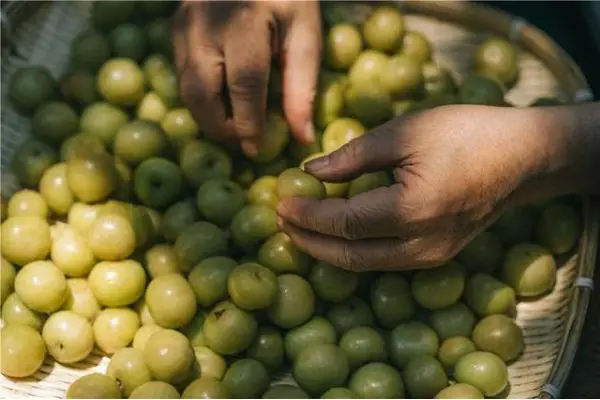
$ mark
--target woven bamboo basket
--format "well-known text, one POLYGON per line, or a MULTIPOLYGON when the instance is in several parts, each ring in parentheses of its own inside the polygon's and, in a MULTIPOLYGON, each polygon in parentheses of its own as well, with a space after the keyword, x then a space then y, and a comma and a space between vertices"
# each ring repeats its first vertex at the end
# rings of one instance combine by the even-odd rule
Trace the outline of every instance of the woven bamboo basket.
MULTIPOLYGON (((436 61, 454 71, 459 80, 469 72, 473 63, 472 55, 476 46, 491 35, 503 36, 514 42, 520 50, 520 80, 507 95, 507 100, 517 106, 526 106, 539 97, 556 97, 567 103, 590 101, 592 97, 584 77, 569 56, 546 35, 526 22, 490 8, 467 2, 445 2, 407 1, 398 4, 404 10, 408 27, 424 33, 434 45, 436 61)), ((525 336, 525 351, 521 358, 509 367, 510 389, 505 395, 512 398, 559 398, 568 376, 575 356, 593 287, 593 276, 599 234, 600 210, 598 203, 586 198, 583 202, 584 230, 577 250, 560 261, 557 283, 552 293, 538 301, 519 303, 517 322, 522 328, 525 336)), ((1 164, 2 190, 7 195, 16 188, 9 166, 14 149, 29 136, 29 120, 15 112, 6 101, 6 88, 13 72, 19 67, 26 64, 45 65, 55 76, 59 77, 66 67, 70 43, 77 33, 87 25, 89 2, 39 2, 31 9, 23 8, 8 15, 12 30, 3 30, 3 44, 8 37, 10 46, 3 49, 1 71, 1 89, 3 105, 1 112, 1 164)), ((94 372, 104 372, 109 360, 97 351, 84 361, 67 367, 48 359, 40 371, 32 378, 24 380, 13 380, 0 375, 0 398, 15 397, 62 398, 70 383, 79 377, 94 372)), ((360 19, 373 4, 347 3, 348 17, 360 19)))

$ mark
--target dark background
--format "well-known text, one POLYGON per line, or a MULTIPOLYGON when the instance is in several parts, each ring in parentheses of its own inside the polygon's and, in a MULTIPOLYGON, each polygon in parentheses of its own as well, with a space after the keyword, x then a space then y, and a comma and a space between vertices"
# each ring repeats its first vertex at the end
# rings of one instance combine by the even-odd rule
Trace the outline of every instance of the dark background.
POLYGON ((480 1, 484 4, 523 18, 548 34, 570 55, 579 66, 586 77, 595 95, 595 99, 600 99, 600 50, 593 38, 592 27, 593 23, 597 30, 600 26, 600 20, 593 21, 589 19, 590 14, 589 7, 591 2, 570 1, 480 1))

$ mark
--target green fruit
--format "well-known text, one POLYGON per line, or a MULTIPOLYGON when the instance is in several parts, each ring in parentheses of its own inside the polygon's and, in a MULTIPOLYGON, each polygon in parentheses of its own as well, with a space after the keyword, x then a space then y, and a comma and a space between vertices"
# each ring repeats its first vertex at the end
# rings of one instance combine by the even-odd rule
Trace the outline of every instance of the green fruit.
POLYGON ((355 399, 360 398, 350 390, 346 388, 339 387, 335 387, 330 389, 324 393, 321 397, 321 399, 355 399))
POLYGON ((194 199, 188 198, 171 205, 164 213, 160 225, 160 230, 164 238, 170 242, 174 242, 179 234, 189 225, 194 222, 198 221, 200 217, 196 207, 194 199))
MULTIPOLYGON (((118 107, 102 102, 98 102, 90 105, 84 109, 81 118, 81 130, 91 136, 99 139, 108 147, 112 147, 116 135, 120 128, 124 126, 128 121, 128 115, 118 107)), ((68 158, 62 157, 66 160, 68 158)))
POLYGON ((37 331, 30 327, 25 325, 9 325, 2 328, 0 332, 1 342, 0 340, 2 365, 0 365, 2 374, 11 378, 24 378, 34 375, 42 366, 46 353, 46 348, 41 336, 37 331))
POLYGON ((197 311, 195 295, 191 287, 184 277, 177 273, 171 273, 156 278, 151 281, 146 290, 145 299, 152 317, 157 324, 163 327, 171 329, 182 328, 191 322, 197 311))
POLYGON ((380 325, 385 328, 390 329, 401 323, 409 321, 415 313, 415 303, 410 294, 409 286, 405 278, 400 273, 384 273, 378 277, 371 287, 370 296, 370 302, 374 313, 380 325))
POLYGON ((193 318, 191 322, 179 330, 188 338, 188 339, 193 347, 200 346, 204 346, 205 343, 204 338, 203 327, 206 316, 204 311, 200 310, 193 318))
POLYGON ((351 181, 350 185, 348 189, 348 198, 351 198, 357 195, 382 187, 389 186, 391 182, 387 174, 383 171, 377 171, 379 172, 367 173, 363 174, 357 178, 351 181))
POLYGON ((511 245, 519 243, 528 242, 532 239, 535 221, 533 214, 529 208, 525 207, 515 207, 504 212, 494 224, 491 229, 495 233, 497 234, 505 245, 511 245))
POLYGON ((269 307, 275 300, 278 290, 277 279, 274 273, 266 267, 256 263, 245 263, 233 269, 228 277, 228 292, 231 299, 237 306, 243 309, 251 311, 263 309, 269 307))
POLYGON ((14 290, 14 284, 16 273, 14 266, 9 262, 2 257, 1 262, 0 279, 1 283, 0 290, 0 304, 4 304, 5 301, 8 297, 14 290))
POLYGON ((350 115, 356 118, 367 127, 374 127, 390 119, 392 115, 392 100, 388 91, 384 88, 383 84, 377 84, 373 82, 369 84, 350 84, 344 93, 344 97, 346 108, 350 115))
POLYGON ((120 160, 124 161, 130 165, 135 166, 152 157, 158 157, 163 153, 167 146, 166 138, 160 127, 152 121, 134 120, 120 127, 114 139, 113 147, 114 153, 120 160))
POLYGON ((403 381, 399 372, 389 365, 379 362, 374 362, 363 366, 356 371, 351 377, 348 384, 349 389, 353 392, 357 394, 359 398, 368 399, 380 399, 403 398, 405 394, 403 381))
POLYGON ((90 29, 82 32, 74 39, 71 45, 70 60, 73 67, 94 73, 98 71, 103 64, 111 57, 111 49, 109 39, 100 33, 90 29))
POLYGON ((466 284, 465 293, 465 302, 477 315, 481 317, 493 314, 497 314, 510 313, 515 310, 516 304, 516 297, 515 290, 504 283, 489 275, 479 273, 470 277, 466 284))
POLYGON ((147 272, 151 279, 157 278, 157 277, 171 273, 179 273, 183 271, 178 261, 174 250, 172 246, 167 244, 157 244, 146 251, 144 258, 144 265, 147 272))
POLYGON ((470 337, 476 322, 475 314, 462 302, 458 302, 445 308, 436 310, 431 313, 430 319, 430 323, 441 340, 456 336, 461 336, 470 337))
POLYGON ((65 100, 74 105, 82 107, 87 106, 95 102, 100 101, 100 97, 97 91, 95 75, 88 71, 80 70, 71 72, 64 76, 63 77, 60 82, 60 91, 65 100))
POLYGON ((409 361, 418 356, 425 355, 436 356, 439 346, 439 340, 434 330, 421 322, 416 321, 412 321, 407 323, 399 325, 390 332, 388 340, 388 352, 393 363, 400 368, 405 368, 409 361))
POLYGON ((67 161, 67 182, 72 193, 80 200, 87 203, 93 203, 101 201, 107 198, 116 188, 119 178, 113 157, 106 153, 95 151, 90 148, 81 148, 74 151, 67 161))
POLYGON ((97 85, 99 93, 110 103, 120 106, 129 106, 137 104, 143 97, 145 90, 144 74, 140 67, 132 60, 125 58, 114 58, 109 60, 100 68, 97 78, 97 85))
POLYGON ((119 349, 127 347, 133 340, 140 326, 140 320, 137 313, 129 308, 106 308, 99 312, 93 323, 93 331, 94 339, 98 348, 107 354, 113 354, 119 349))
POLYGON ((300 275, 305 275, 310 269, 313 262, 312 258, 298 249, 287 234, 281 232, 277 232, 266 240, 260 248, 258 252, 258 262, 263 265, 269 268, 276 274, 289 273, 294 273, 300 275))
POLYGON ((405 29, 404 26, 404 18, 397 8, 389 6, 380 6, 368 17, 363 26, 363 35, 368 46, 376 50, 389 52, 398 48, 401 44, 405 29))
POLYGON ((43 219, 39 217, 27 216, 15 217, 9 218, 1 225, 1 245, 2 255, 8 262, 22 266, 35 261, 45 259, 50 252, 51 242, 50 229, 48 223, 43 219))
MULTIPOLYGON (((327 197, 331 197, 344 198, 348 191, 350 185, 348 182, 336 183, 327 182, 323 182, 325 189, 327 197)), ((302 160, 299 167, 303 170, 305 170, 305 164, 311 160, 325 156, 325 153, 319 152, 311 155, 302 160)))
POLYGON ((188 280, 196 296, 197 301, 200 306, 205 308, 213 305, 217 302, 226 299, 228 294, 227 283, 229 275, 233 269, 237 267, 237 263, 231 258, 218 256, 206 258, 193 267, 188 276, 188 280))
POLYGON ((385 341, 382 335, 376 330, 370 327, 356 327, 346 332, 341 338, 339 344, 340 348, 345 352, 349 360, 351 369, 355 369, 370 362, 386 361, 387 357, 387 351, 385 341))
POLYGON ((248 251, 254 249, 269 237, 273 235, 278 231, 277 222, 277 215, 273 209, 264 205, 252 204, 244 207, 235 215, 230 226, 230 230, 234 243, 242 249, 248 251))
POLYGON ((322 148, 324 153, 328 154, 337 150, 352 140, 365 134, 366 128, 357 120, 349 118, 340 118, 329 124, 323 134, 322 141, 322 148))
POLYGON ((257 156, 252 160, 258 163, 266 163, 272 161, 281 155, 290 140, 290 137, 288 125, 286 121, 280 113, 272 111, 267 112, 264 132, 261 141, 261 145, 257 156))
POLYGON ((277 276, 278 291, 274 302, 267 310, 267 316, 272 323, 281 328, 286 329, 290 329, 306 322, 313 315, 315 299, 313 291, 308 281, 299 276, 291 274, 286 274, 277 276))
POLYGON ((427 62, 422 65, 422 70, 425 93, 430 96, 442 94, 450 94, 455 92, 456 85, 450 71, 433 62, 427 62))
POLYGON ((150 371, 145 362, 143 351, 132 348, 125 348, 117 351, 112 357, 107 369, 107 375, 112 377, 119 382, 124 396, 129 396, 139 387, 151 381, 152 377, 150 371))
POLYGON ((474 74, 466 78, 463 82, 458 91, 458 99, 461 104, 474 104, 496 106, 500 106, 504 104, 504 91, 501 85, 493 79, 482 75, 474 74))
POLYGON ((168 66, 163 68, 152 76, 150 80, 150 87, 162 100, 167 107, 171 108, 179 106, 181 102, 179 96, 179 85, 176 71, 172 66, 168 66))
POLYGON ((475 55, 475 66, 478 73, 494 78, 507 85, 513 84, 517 79, 519 70, 518 63, 518 56, 516 50, 510 43, 503 39, 499 38, 490 38, 480 45, 475 55))
POLYGON ((42 196, 38 192, 28 189, 22 189, 13 194, 8 203, 7 211, 8 217, 27 216, 39 217, 43 219, 46 219, 48 215, 48 207, 42 196))
POLYGON ((354 25, 346 23, 342 23, 333 26, 330 28, 325 41, 325 53, 324 57, 326 63, 330 68, 344 70, 349 68, 357 59, 362 49, 362 40, 360 31, 354 25))
POLYGON ((246 356, 260 362, 271 372, 277 371, 283 363, 284 355, 284 343, 280 333, 277 329, 267 326, 263 326, 259 328, 253 341, 246 350, 246 356))
POLYGON ((117 399, 121 398, 121 391, 118 382, 110 376, 98 373, 93 373, 79 378, 70 385, 66 393, 66 399, 117 399))
POLYGON ((403 376, 407 391, 413 398, 432 398, 443 389, 448 386, 448 379, 442 365, 433 356, 423 355, 410 360, 403 371, 403 376))
POLYGON ((311 346, 322 343, 335 345, 337 341, 337 334, 332 324, 326 319, 317 316, 312 318, 307 322, 290 330, 285 336, 284 341, 284 346, 286 355, 289 360, 294 361, 303 350, 311 346))
POLYGON ((8 89, 8 94, 11 104, 19 111, 25 113, 32 113, 41 105, 56 97, 57 85, 55 80, 46 68, 41 66, 27 66, 18 69, 10 78, 8 89))
POLYGON ((222 179, 211 179, 202 184, 197 193, 196 198, 196 205, 201 214, 206 220, 214 223, 220 226, 228 226, 237 212, 241 210, 246 205, 247 201, 245 191, 241 186, 234 182, 222 179))
POLYGON ((225 387, 227 387, 233 398, 247 399, 252 398, 259 398, 269 388, 270 378, 268 373, 264 366, 259 362, 253 359, 242 359, 233 363, 229 368, 225 374, 222 381, 225 387))
POLYGON ((106 261, 100 262, 93 267, 88 278, 89 285, 94 295, 103 306, 114 307, 126 306, 135 303, 143 294, 146 284, 146 277, 144 269, 138 262, 131 260, 123 260, 125 261, 112 262, 106 261))
POLYGON ((499 314, 488 316, 478 322, 473 331, 473 341, 479 350, 486 351, 496 354, 505 362, 509 362, 517 358, 523 350, 524 346, 524 339, 522 330, 512 319, 504 315, 499 314))
POLYGON ((353 328, 365 326, 375 327, 375 318, 368 304, 361 298, 354 296, 343 302, 332 305, 327 313, 327 318, 334 326, 337 332, 342 335, 353 328))
POLYGON ((427 270, 417 272, 412 281, 411 288, 412 293, 416 301, 423 307, 431 310, 435 310, 447 307, 457 302, 463 293, 465 282, 462 266, 454 262, 450 262, 445 265, 427 270))
POLYGON ((325 188, 322 182, 315 177, 303 171, 299 168, 291 168, 282 172, 277 179, 276 188, 276 192, 278 199, 282 200, 293 197, 305 197, 319 200, 325 198, 326 194, 325 188))
POLYGON ((187 226, 179 235, 175 241, 174 248, 177 257, 185 271, 189 270, 197 263, 207 258, 225 254, 227 247, 227 238, 224 232, 215 225, 204 221, 199 221, 187 226))
POLYGON ((514 246, 507 251, 502 267, 502 278, 507 284, 513 288, 518 296, 525 297, 533 297, 541 295, 552 290, 556 282, 557 265, 555 259, 549 251, 537 244, 523 243, 514 246))
POLYGON ((290 167, 290 163, 288 159, 284 156, 280 156, 272 161, 267 163, 263 163, 255 165, 256 173, 258 177, 267 176, 277 176, 286 169, 290 167))
POLYGON ((460 383, 449 386, 441 391, 436 395, 435 399, 484 399, 483 394, 476 388, 468 384, 463 383, 460 383))
POLYGON ((382 86, 395 98, 405 98, 418 92, 423 83, 423 75, 421 69, 421 64, 418 60, 407 55, 397 55, 389 59, 382 78, 382 86))
POLYGON ((318 343, 307 347, 298 354, 293 364, 292 372, 295 380, 307 393, 314 395, 321 395, 330 388, 342 385, 347 379, 349 372, 349 362, 345 353, 334 344, 322 343, 318 343))
POLYGON ((197 138, 200 133, 199 127, 193 118, 190 112, 187 108, 175 108, 167 111, 160 123, 163 130, 167 136, 170 142, 178 146, 185 144, 186 142, 197 138))
POLYGON ((502 359, 492 353, 476 351, 468 354, 463 357, 457 362, 455 370, 455 378, 458 383, 465 383, 473 386, 479 390, 487 397, 492 397, 502 392, 508 384, 508 373, 507 368, 502 359))
POLYGON ((311 397, 301 389, 296 386, 288 384, 275 384, 263 394, 263 399, 310 399, 311 397))
POLYGON ((121 261, 127 258, 134 252, 136 244, 136 236, 130 220, 127 217, 117 213, 108 213, 98 217, 91 226, 88 237, 88 244, 95 257, 101 260, 108 261, 121 261))
POLYGON ((221 380, 225 374, 227 367, 225 359, 214 351, 207 347, 201 346, 194 347, 194 352, 197 364, 203 377, 208 377, 221 380))
POLYGON ((251 204, 261 204, 275 208, 279 202, 276 192, 276 186, 277 178, 273 176, 263 176, 254 181, 248 189, 247 194, 248 202, 251 204))
POLYGON ((156 157, 151 157, 141 162, 134 171, 134 191, 142 203, 147 206, 155 208, 163 208, 173 203, 179 196, 183 184, 181 171, 176 164, 164 158, 156 157))
POLYGON ((91 11, 91 17, 93 25, 98 28, 104 30, 109 30, 120 24, 129 20, 134 13, 135 9, 135 1, 130 1, 114 2, 116 3, 97 1, 99 2, 94 2, 91 11))
POLYGON ((41 331, 46 319, 45 315, 32 310, 25 305, 16 293, 11 293, 4 301, 2 307, 2 319, 5 325, 25 325, 31 327, 37 331, 41 331))
POLYGON ((456 363, 465 355, 476 351, 477 349, 474 343, 466 337, 458 336, 454 336, 443 341, 440 346, 437 357, 448 373, 453 373, 456 363))
POLYGON ((254 316, 249 312, 239 308, 231 302, 226 301, 217 304, 207 316, 204 326, 204 334, 206 343, 211 349, 220 354, 227 355, 233 355, 244 351, 252 342, 257 332, 258 326, 257 322, 254 316))
POLYGON ((155 333, 149 338, 143 351, 144 359, 150 371, 153 378, 171 384, 178 384, 183 382, 191 371, 195 359, 193 350, 185 336, 179 332, 168 329, 164 329, 155 333))
POLYGON ((323 262, 319 262, 313 268, 310 275, 309 280, 317 296, 326 301, 338 303, 345 300, 354 294, 358 286, 359 274, 354 272, 335 267, 323 262))
POLYGON ((492 232, 487 231, 481 233, 472 240, 457 256, 457 260, 467 267, 470 271, 477 272, 492 273, 501 265, 504 250, 502 242, 498 236, 492 232))
POLYGON ((34 311, 45 313, 49 313, 59 310, 66 298, 67 288, 66 279, 58 267, 50 261, 34 261, 24 266, 18 273, 14 283, 15 291, 19 297, 27 307, 34 311))
POLYGON ((139 386, 130 394, 129 399, 179 399, 179 394, 175 388, 171 385, 164 382, 156 381, 151 381, 143 384, 139 386))
POLYGON ((94 345, 94 340, 92 326, 87 319, 71 311, 60 311, 51 315, 45 323, 42 332, 42 337, 47 347, 48 352, 58 363, 68 364, 78 362, 86 358, 92 352, 94 345))
POLYGON ((543 209, 539 217, 536 231, 538 242, 549 250, 554 254, 564 254, 575 248, 581 232, 581 226, 580 217, 576 209, 568 205, 556 204, 550 204, 543 209))
POLYGON ((33 139, 25 142, 17 148, 12 157, 11 166, 12 171, 22 186, 30 187, 36 187, 44 173, 49 167, 57 162, 57 153, 49 146, 42 142, 33 139))
POLYGON ((131 59, 136 62, 141 62, 143 59, 146 53, 148 43, 143 29, 133 24, 126 23, 118 26, 110 33, 110 43, 115 56, 125 58, 131 59))
POLYGON ((41 140, 53 143, 60 143, 66 138, 76 133, 79 128, 79 120, 75 111, 65 102, 54 101, 45 103, 36 109, 36 111, 31 122, 31 129, 33 134, 41 140))
POLYGON ((163 54, 167 56, 171 56, 173 52, 171 40, 172 20, 165 18, 157 18, 150 22, 146 27, 146 33, 148 37, 148 41, 151 49, 156 52, 163 54))
POLYGON ((432 54, 432 48, 431 44, 427 38, 423 33, 415 31, 406 31, 402 39, 402 44, 399 50, 399 54, 409 57, 421 64, 430 61, 432 54))
MULTIPOLYGON (((314 117, 316 125, 320 128, 324 128, 336 119, 340 118, 344 108, 344 85, 340 80, 332 76, 326 76, 320 78, 314 109, 314 117)), ((299 158, 303 159, 304 157, 299 158)))
POLYGON ((383 74, 387 67, 390 58, 385 54, 379 51, 371 49, 369 49, 362 52, 351 67, 348 74, 349 83, 360 87, 364 87, 374 83, 381 84, 383 74))
POLYGON ((67 279, 67 294, 65 302, 63 304, 62 309, 72 311, 88 319, 89 321, 93 322, 100 311, 100 305, 94 295, 87 280, 82 278, 67 279))
POLYGON ((182 148, 179 157, 179 164, 184 176, 192 186, 198 188, 205 182, 212 178, 230 179, 232 172, 232 164, 230 156, 220 147, 212 143, 201 140, 189 140, 182 148))

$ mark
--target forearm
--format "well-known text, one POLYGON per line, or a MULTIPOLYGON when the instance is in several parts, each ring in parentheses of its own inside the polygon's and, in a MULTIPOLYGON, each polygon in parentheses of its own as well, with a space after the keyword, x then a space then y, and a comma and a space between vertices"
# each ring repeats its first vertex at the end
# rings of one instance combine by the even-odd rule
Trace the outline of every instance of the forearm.
POLYGON ((534 132, 523 132, 523 134, 533 134, 537 136, 539 145, 533 153, 539 158, 538 167, 534 178, 521 189, 518 197, 529 200, 542 200, 550 197, 567 194, 600 194, 600 102, 574 106, 533 108, 523 111, 528 113, 534 127, 534 132))

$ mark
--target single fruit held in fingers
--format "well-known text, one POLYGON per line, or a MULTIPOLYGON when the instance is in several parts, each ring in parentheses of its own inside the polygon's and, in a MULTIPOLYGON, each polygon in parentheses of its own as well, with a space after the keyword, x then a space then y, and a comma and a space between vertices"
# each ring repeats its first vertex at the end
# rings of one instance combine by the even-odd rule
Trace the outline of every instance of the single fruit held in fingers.
POLYGON ((315 177, 305 172, 299 168, 291 168, 281 173, 277 179, 276 190, 277 197, 281 200, 293 197, 305 197, 320 200, 325 198, 326 194, 325 188, 322 182, 315 177))

